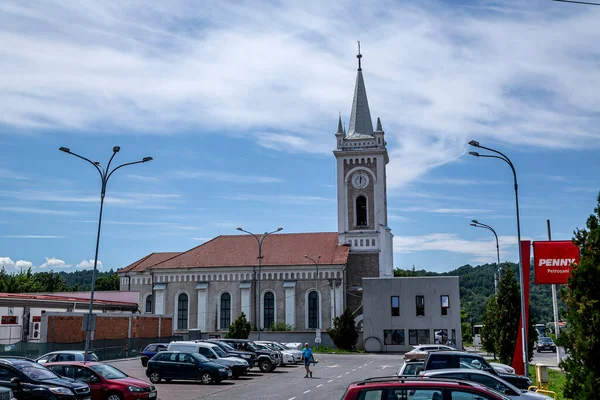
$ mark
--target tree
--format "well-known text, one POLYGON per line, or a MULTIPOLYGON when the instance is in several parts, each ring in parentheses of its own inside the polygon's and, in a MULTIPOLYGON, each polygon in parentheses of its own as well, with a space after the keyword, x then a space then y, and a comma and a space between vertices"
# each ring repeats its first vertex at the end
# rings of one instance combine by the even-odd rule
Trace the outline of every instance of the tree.
MULTIPOLYGON (((496 332, 497 338, 496 349, 500 362, 511 365, 514 353, 516 340, 519 334, 520 308, 520 292, 512 268, 505 268, 499 286, 497 296, 497 319, 496 317, 497 328, 496 332)), ((488 329, 484 325, 483 330, 488 329)))
POLYGON ((227 338, 240 339, 247 339, 251 330, 251 324, 246 318, 245 314, 242 312, 234 322, 230 325, 228 333, 226 335, 227 338))
POLYGON ((593 214, 588 219, 586 225, 587 229, 575 230, 573 242, 580 248, 580 261, 578 265, 573 265, 566 289, 562 293, 567 307, 566 312, 568 327, 560 333, 558 342, 569 353, 569 357, 563 360, 560 365, 566 372, 565 397, 577 399, 590 399, 597 398, 597 392, 600 382, 600 319, 600 194, 593 214))
POLYGON ((483 315, 483 323, 484 327, 481 332, 481 341, 483 349, 489 353, 493 354, 495 359, 498 352, 499 323, 498 319, 499 313, 499 307, 496 296, 492 296, 488 301, 486 308, 483 315))
POLYGON ((467 343, 473 343, 472 329, 468 314, 466 312, 463 307, 461 310, 460 314, 461 320, 461 330, 463 347, 467 343))
POLYGON ((95 289, 101 291, 118 291, 120 287, 120 280, 118 274, 108 274, 100 276, 96 279, 95 289))
POLYGON ((345 350, 352 350, 354 349, 359 336, 357 331, 352 312, 348 307, 340 316, 334 318, 333 323, 333 327, 328 329, 328 332, 332 340, 337 348, 345 350))

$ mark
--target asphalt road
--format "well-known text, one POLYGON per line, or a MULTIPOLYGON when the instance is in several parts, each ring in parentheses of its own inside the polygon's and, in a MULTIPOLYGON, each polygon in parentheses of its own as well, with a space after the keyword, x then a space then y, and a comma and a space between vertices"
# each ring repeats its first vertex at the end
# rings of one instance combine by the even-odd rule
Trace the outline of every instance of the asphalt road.
MULTIPOLYGON (((351 382, 374 376, 390 376, 395 374, 403 361, 402 355, 372 355, 360 354, 340 355, 317 354, 318 364, 313 367, 313 378, 304 378, 304 366, 300 365, 278 368, 272 373, 259 373, 255 367, 249 375, 236 380, 229 380, 217 385, 213 384, 207 386, 194 382, 179 382, 163 383, 156 385, 158 390, 158 400, 190 400, 203 398, 210 399, 232 400, 237 399, 256 399, 299 400, 340 399, 351 382)), ((109 362, 114 366, 135 377, 146 380, 145 371, 138 359, 109 362)))

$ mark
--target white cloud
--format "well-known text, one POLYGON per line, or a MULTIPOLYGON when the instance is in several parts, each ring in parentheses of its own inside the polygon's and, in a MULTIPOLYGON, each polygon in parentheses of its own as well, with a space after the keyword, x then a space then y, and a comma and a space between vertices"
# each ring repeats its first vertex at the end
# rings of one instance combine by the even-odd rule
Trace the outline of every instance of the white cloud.
POLYGON ((33 268, 33 264, 31 261, 27 261, 19 260, 15 263, 15 267, 18 269, 26 269, 33 268))
MULTIPOLYGON (((85 259, 75 266, 78 268, 85 269, 89 269, 93 268, 94 264, 94 259, 87 260, 85 259)), ((101 261, 99 259, 97 262, 97 267, 98 269, 102 268, 103 265, 101 261)))
MULTIPOLYGON (((405 254, 426 251, 444 251, 462 254, 470 256, 473 262, 494 262, 497 256, 495 240, 469 240, 460 238, 458 235, 449 233, 434 233, 421 236, 394 236, 394 253, 405 254)), ((498 236, 500 248, 501 262, 507 259, 511 259, 516 251, 517 237, 513 236, 498 236), (512 257, 506 256, 507 251, 512 257)), ((525 237, 521 240, 527 240, 525 237)))
POLYGON ((390 210, 404 212, 421 212, 441 214, 469 214, 488 213, 493 211, 488 209, 464 208, 432 208, 416 206, 411 206, 409 207, 400 207, 390 208, 390 210))
POLYGON ((0 237, 5 238, 26 239, 56 239, 65 238, 65 236, 49 235, 6 235, 0 237))
POLYGON ((3 211, 17 213, 35 214, 52 215, 75 215, 82 214, 82 212, 73 211, 67 210, 55 210, 39 208, 31 207, 7 206, 0 206, 0 211, 3 211))
POLYGON ((39 268, 42 269, 47 269, 45 268, 54 269, 54 268, 65 269, 69 268, 72 266, 70 264, 66 264, 65 261, 52 257, 46 257, 46 262, 40 265, 39 268))
POLYGON ((238 194, 234 195, 230 195, 222 196, 223 199, 241 201, 252 201, 273 203, 294 204, 313 204, 316 202, 330 202, 337 201, 333 198, 329 198, 318 196, 296 195, 265 195, 243 194, 238 194))
POLYGON ((245 135, 264 147, 291 152, 330 153, 338 110, 349 111, 355 74, 355 47, 356 25, 346 21, 360 19, 364 74, 373 118, 381 115, 390 149, 389 188, 402 186, 434 168, 457 159, 465 152, 467 139, 550 148, 584 148, 599 146, 598 119, 595 107, 600 101, 600 91, 593 90, 600 76, 597 64, 600 36, 597 28, 600 11, 593 7, 572 7, 540 1, 466 5, 440 2, 251 2, 214 2, 204 8, 189 0, 168 4, 133 1, 125 3, 95 2, 2 3, 0 17, 0 59, 4 60, 0 85, 0 123, 19 128, 101 131, 106 126, 143 133, 190 131, 245 135))
POLYGON ((13 272, 20 271, 21 269, 25 270, 33 267, 33 263, 29 261, 19 260, 15 262, 9 257, 0 257, 0 268, 4 268, 8 273, 13 272))
POLYGON ((202 171, 177 171, 174 177, 186 179, 199 179, 225 182, 246 183, 276 183, 284 181, 278 177, 264 176, 257 176, 227 173, 220 171, 213 171, 206 170, 202 171))
POLYGON ((139 175, 134 174, 130 174, 126 176, 132 180, 136 180, 141 182, 150 183, 155 183, 159 181, 160 180, 156 177, 139 175))

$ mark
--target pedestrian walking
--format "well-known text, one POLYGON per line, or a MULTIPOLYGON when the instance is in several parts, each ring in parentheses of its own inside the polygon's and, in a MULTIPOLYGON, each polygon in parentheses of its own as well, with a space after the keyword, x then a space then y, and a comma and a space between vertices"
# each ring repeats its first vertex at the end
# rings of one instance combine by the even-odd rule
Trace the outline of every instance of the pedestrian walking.
POLYGON ((314 358, 313 353, 311 348, 310 348, 308 343, 305 343, 304 348, 302 351, 302 355, 306 372, 306 374, 304 378, 312 378, 312 372, 310 369, 310 364, 314 362, 314 358))

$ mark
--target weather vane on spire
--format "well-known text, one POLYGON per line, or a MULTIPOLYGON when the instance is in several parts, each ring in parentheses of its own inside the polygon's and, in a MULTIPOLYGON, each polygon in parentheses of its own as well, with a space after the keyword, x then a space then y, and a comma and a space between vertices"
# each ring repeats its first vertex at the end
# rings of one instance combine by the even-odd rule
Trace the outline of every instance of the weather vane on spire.
POLYGON ((358 70, 361 71, 362 69, 361 64, 361 60, 362 56, 360 50, 360 41, 356 41, 358 42, 358 52, 357 56, 358 60, 358 70))

